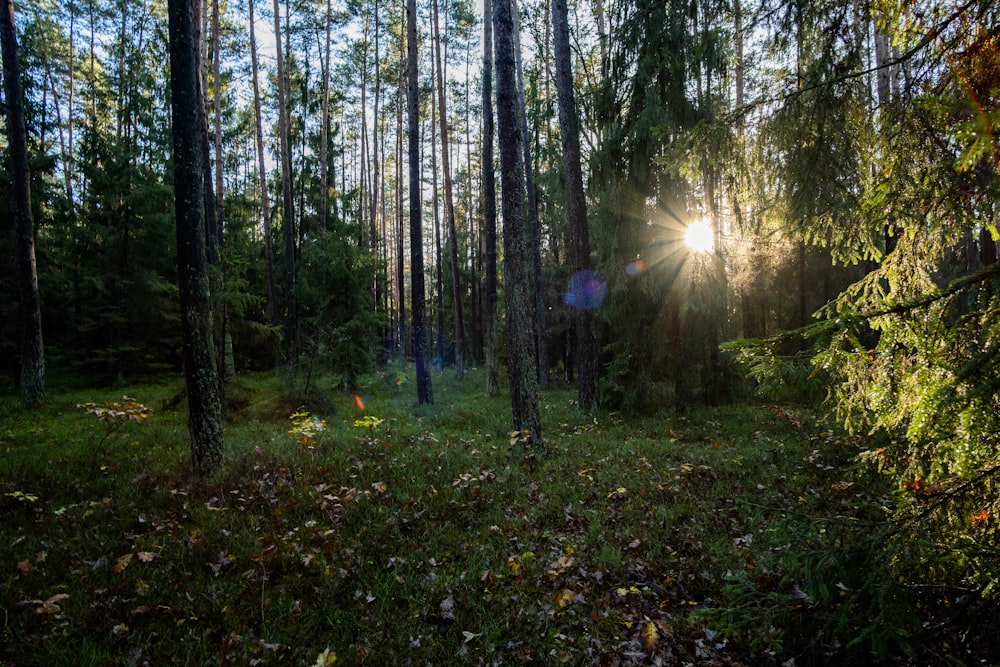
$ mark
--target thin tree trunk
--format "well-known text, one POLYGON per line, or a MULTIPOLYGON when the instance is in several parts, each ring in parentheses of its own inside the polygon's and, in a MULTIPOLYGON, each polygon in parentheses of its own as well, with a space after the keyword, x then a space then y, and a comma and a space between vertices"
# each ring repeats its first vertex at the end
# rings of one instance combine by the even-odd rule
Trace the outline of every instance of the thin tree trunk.
POLYGON ((329 131, 330 119, 329 115, 330 105, 330 89, 332 26, 332 0, 327 0, 326 5, 323 71, 322 74, 323 80, 322 103, 320 137, 320 179, 319 220, 320 228, 325 231, 328 227, 329 183, 329 131))
MULTIPOLYGON (((560 132, 563 157, 567 212, 571 239, 571 265, 574 273, 590 269, 590 247, 586 204, 583 184, 577 113, 573 92, 567 0, 553 0, 553 31, 560 132)), ((576 338, 575 361, 578 384, 578 410, 590 413, 597 405, 597 362, 592 310, 585 308, 574 308, 574 322, 576 338)))
POLYGON ((282 177, 282 215, 283 235, 285 243, 285 285, 286 305, 285 328, 285 346, 288 363, 294 365, 297 361, 299 347, 297 302, 295 292, 296 273, 295 268, 296 241, 293 202, 291 153, 289 143, 289 115, 287 85, 282 43, 279 0, 273 0, 275 41, 276 47, 277 84, 279 115, 279 147, 282 177))
POLYGON ((460 268, 458 262, 458 248, 454 208, 454 199, 450 155, 448 121, 445 90, 446 86, 442 55, 443 47, 439 23, 438 0, 432 0, 436 51, 436 64, 438 83, 437 89, 440 127, 445 197, 445 218, 447 226, 452 289, 455 347, 455 372, 457 381, 464 379, 464 321, 461 295, 460 268))
POLYGON ((542 388, 547 388, 549 383, 546 337, 547 328, 545 315, 544 294, 542 283, 541 254, 541 238, 532 153, 529 138, 530 134, 528 129, 526 99, 518 26, 520 22, 517 13, 517 0, 512 0, 515 21, 514 40, 514 54, 516 62, 519 113, 523 142, 525 183, 532 272, 531 283, 533 298, 537 357, 536 361, 539 375, 539 383, 542 388))
POLYGON ((486 392, 488 396, 496 396, 499 392, 499 373, 497 323, 497 214, 493 141, 494 131, 494 111, 492 97, 493 55, 493 23, 492 0, 484 0, 483 80, 482 89, 483 126, 482 173, 483 187, 485 263, 484 270, 484 327, 486 366, 486 392))
MULTIPOLYGON (((268 292, 267 311, 269 325, 274 329, 278 328, 277 299, 277 292, 273 251, 273 245, 269 196, 267 181, 267 170, 262 123, 261 102, 259 82, 259 70, 255 32, 254 0, 249 0, 250 40, 252 75, 254 98, 255 133, 261 195, 261 212, 264 236, 264 245, 268 292)), ((279 359, 279 349, 275 344, 273 353, 276 366, 279 359)))
POLYGON ((498 134, 500 150, 503 224, 507 354, 512 407, 512 426, 518 437, 530 445, 542 445, 541 423, 538 402, 538 378, 536 364, 536 341, 529 286, 527 242, 525 230, 526 214, 524 170, 521 126, 517 119, 519 104, 517 85, 513 10, 511 1, 501 0, 495 8, 494 19, 496 58, 498 134))
POLYGON ((198 124, 203 112, 204 99, 199 94, 199 76, 196 52, 193 0, 168 0, 169 21, 175 205, 177 225, 178 268, 182 321, 184 365, 189 407, 188 427, 191 444, 193 474, 204 479, 221 468, 223 460, 222 406, 212 336, 210 295, 205 244, 203 130, 198 124))
POLYGON ((20 360, 18 386, 20 401, 27 406, 36 405, 44 401, 46 391, 44 350, 34 244, 34 233, 30 189, 30 175, 27 140, 14 14, 13 1, 7 0, 0 16, 0 38, 2 50, 4 88, 7 111, 7 126, 13 191, 14 259, 19 308, 18 339, 20 360))
MULTIPOLYGON (((431 94, 431 145, 432 197, 433 235, 434 241, 434 272, 435 286, 434 293, 436 321, 436 332, 431 336, 436 342, 436 348, 435 361, 440 363, 443 369, 444 357, 444 335, 445 321, 443 287, 443 266, 440 219, 439 208, 437 156, 436 146, 437 142, 436 120, 437 110, 437 95, 431 94)), ((432 89, 438 85, 436 76, 432 67, 431 71, 432 89)))
POLYGON ((416 0, 407 0, 407 97, 408 131, 409 181, 410 260, 412 313, 412 331, 417 383, 418 404, 433 403, 432 383, 427 362, 427 342, 425 312, 425 288, 422 231, 422 216, 420 184, 420 148, 418 104, 418 70, 416 16, 416 0))
POLYGON ((406 40, 400 40, 399 82, 398 93, 396 139, 397 137, 396 150, 397 154, 396 167, 396 271, 395 285, 398 314, 398 332, 399 366, 401 370, 405 369, 408 355, 407 346, 405 287, 404 246, 404 228, 402 185, 403 127, 403 102, 405 94, 406 64, 406 40))

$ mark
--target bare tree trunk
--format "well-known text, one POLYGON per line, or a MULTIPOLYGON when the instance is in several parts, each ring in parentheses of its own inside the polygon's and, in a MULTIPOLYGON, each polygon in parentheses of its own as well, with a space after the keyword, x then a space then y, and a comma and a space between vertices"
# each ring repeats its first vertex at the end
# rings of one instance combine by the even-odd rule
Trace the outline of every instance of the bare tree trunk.
POLYGON ((323 74, 323 81, 319 161, 320 159, 320 180, 319 219, 320 228, 324 230, 328 229, 329 205, 329 155, 330 95, 331 53, 332 31, 332 0, 327 0, 326 5, 323 74))
POLYGON ((35 258, 33 220, 31 207, 30 176, 26 129, 13 4, 12 0, 7 0, 0 16, 0 38, 2 49, 4 90, 7 109, 7 128, 12 176, 15 270, 19 306, 18 339, 20 359, 18 387, 21 403, 28 406, 40 404, 45 398, 45 367, 40 306, 35 258))
POLYGON ((496 396, 499 392, 499 375, 497 321, 497 215, 493 141, 494 131, 494 114, 492 96, 493 54, 493 23, 492 0, 483 0, 484 7, 483 76, 482 93, 483 135, 482 166, 485 252, 484 281, 484 328, 486 363, 486 392, 488 396, 496 396))
MULTIPOLYGON (((249 0, 250 38, 252 77, 254 96, 255 135, 261 194, 261 209, 264 237, 265 260, 268 290, 267 312, 269 325, 274 329, 278 327, 277 292, 273 251, 273 245, 269 196, 267 181, 267 168, 263 135, 258 61, 255 31, 254 0, 249 0)), ((274 361, 277 366, 280 351, 276 345, 273 350, 274 361)))
MULTIPOLYGON (((574 273, 590 269, 590 250, 586 203, 583 184, 577 113, 573 93, 573 80, 569 42, 569 26, 566 0, 553 0, 553 31, 560 132, 563 157, 567 212, 571 239, 571 265, 574 273)), ((578 384, 578 410, 590 413, 597 405, 597 359, 592 310, 585 308, 575 308, 574 321, 576 335, 575 362, 578 384)))
POLYGON ((547 388, 549 383, 546 335, 547 330, 541 272, 541 238, 532 154, 528 128, 526 98, 518 27, 520 23, 517 13, 517 0, 512 0, 515 21, 514 38, 514 54, 516 63, 519 115, 523 140, 524 167, 526 191, 526 198, 532 273, 531 283, 533 297, 537 357, 536 361, 539 375, 539 383, 542 388, 547 388))
MULTIPOLYGON (((444 357, 444 334, 445 322, 443 288, 443 265, 439 207, 439 197, 437 159, 436 145, 437 141, 436 119, 437 113, 437 95, 431 94, 431 144, 430 153, 431 157, 432 187, 431 201, 433 221, 434 257, 434 276, 435 284, 434 295, 436 322, 436 332, 431 336, 436 342, 436 361, 440 362, 443 369, 444 357)), ((431 72, 432 88, 439 85, 432 66, 431 72)))
POLYGON ((519 98, 517 84, 513 10, 511 1, 501 0, 495 8, 494 21, 496 56, 498 134, 500 150, 504 246, 504 264, 507 354, 512 407, 513 429, 528 444, 542 445, 541 423, 538 402, 538 380, 536 364, 536 341, 529 286, 527 242, 525 236, 526 204, 521 126, 518 121, 519 98))
POLYGON ((406 76, 406 48, 405 40, 400 40, 399 85, 398 93, 396 139, 397 137, 396 150, 397 154, 396 167, 396 275, 395 283, 396 299, 398 310, 398 332, 399 366, 401 370, 405 369, 408 355, 407 346, 405 287, 404 246, 404 228, 402 186, 403 122, 403 102, 405 91, 404 80, 406 76))
POLYGON ((433 403, 432 383, 427 362, 427 344, 425 310, 425 288, 422 231, 422 216, 420 184, 420 146, 418 104, 418 71, 416 15, 416 0, 407 0, 407 96, 408 130, 409 180, 410 259, 412 314, 412 331, 417 383, 418 404, 433 403))
POLYGON ((436 51, 436 64, 438 83, 437 89, 440 126, 445 197, 445 219, 447 225, 452 289, 455 347, 455 367, 456 379, 460 380, 464 379, 464 321, 461 295, 460 268, 458 262, 458 249, 454 209, 454 199, 450 155, 448 121, 445 90, 447 84, 442 61, 442 39, 439 24, 438 0, 432 0, 436 51))
POLYGON ((296 241, 293 202, 291 153, 289 143, 289 132, 290 128, 286 74, 284 63, 279 0, 273 0, 275 42, 276 46, 277 84, 279 115, 279 147, 282 177, 282 221, 285 246, 285 291, 286 297, 285 342, 287 362, 294 365, 297 360, 299 347, 297 302, 295 294, 296 273, 295 268, 296 241))
POLYGON ((184 364, 189 407, 188 425, 192 451, 192 467, 195 477, 206 478, 221 468, 223 460, 222 406, 212 339, 210 294, 205 243, 204 151, 203 126, 199 126, 204 107, 204 99, 199 93, 199 74, 197 62, 193 0, 168 0, 169 21, 175 204, 177 224, 178 270, 182 319, 184 364))

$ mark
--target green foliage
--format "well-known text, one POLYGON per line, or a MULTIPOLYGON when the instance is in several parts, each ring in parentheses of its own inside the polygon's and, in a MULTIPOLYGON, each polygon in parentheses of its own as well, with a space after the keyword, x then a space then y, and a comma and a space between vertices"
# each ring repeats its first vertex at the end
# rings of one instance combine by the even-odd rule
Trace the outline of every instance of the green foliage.
POLYGON ((307 328, 305 335, 310 339, 309 354, 313 363, 319 362, 318 370, 343 373, 343 386, 353 388, 361 375, 370 369, 373 357, 372 347, 377 328, 384 323, 382 315, 375 313, 371 302, 376 270, 375 263, 370 255, 361 251, 344 235, 321 233, 304 245, 299 266, 299 281, 297 295, 307 328))

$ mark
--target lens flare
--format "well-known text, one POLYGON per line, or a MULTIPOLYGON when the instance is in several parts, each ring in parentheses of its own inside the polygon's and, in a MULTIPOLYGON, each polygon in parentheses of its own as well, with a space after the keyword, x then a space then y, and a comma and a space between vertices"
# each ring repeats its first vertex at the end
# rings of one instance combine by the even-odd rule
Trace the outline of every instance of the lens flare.
POLYGON ((714 251, 714 236, 712 228, 709 222, 705 220, 699 220, 689 225, 686 230, 685 235, 685 243, 692 251, 700 253, 714 251))
POLYGON ((608 289, 605 279, 601 274, 590 270, 582 270, 571 276, 563 302, 581 310, 589 310, 599 307, 607 295, 608 289))
POLYGON ((646 267, 644 261, 641 259, 636 259, 638 260, 628 263, 625 268, 625 273, 630 276, 635 276, 644 271, 646 267))

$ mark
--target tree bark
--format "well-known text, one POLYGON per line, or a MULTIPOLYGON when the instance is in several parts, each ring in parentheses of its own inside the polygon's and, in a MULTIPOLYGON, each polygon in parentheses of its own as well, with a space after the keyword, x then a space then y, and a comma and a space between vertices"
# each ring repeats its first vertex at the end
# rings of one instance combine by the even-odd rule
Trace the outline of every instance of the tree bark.
POLYGON ((282 216, 283 236, 285 244, 285 286, 286 303, 285 326, 285 347, 288 363, 295 365, 298 355, 298 310, 295 292, 296 273, 295 266, 296 242, 292 184, 291 150, 289 144, 289 115, 287 85, 282 43, 279 0, 273 0, 276 53, 276 71, 279 114, 279 145, 282 179, 282 216))
POLYGON ((494 113, 492 97, 493 53, 493 23, 492 0, 484 0, 483 80, 482 87, 483 130, 482 171, 483 182, 485 263, 484 270, 484 328, 486 363, 486 392, 488 396, 496 396, 499 392, 497 317, 497 218, 493 139, 494 133, 494 113))
POLYGON ((418 404, 433 403, 432 383, 427 362, 427 347, 425 301, 425 288, 422 235, 422 210, 420 182, 420 150, 418 101, 418 72, 416 14, 416 0, 407 0, 407 95, 409 182, 410 259, 412 315, 411 325, 416 369, 418 404))
POLYGON ((464 320, 461 293, 460 273, 458 261, 458 249, 454 208, 454 199, 450 155, 448 120, 445 91, 446 83, 442 61, 442 39, 439 24, 438 0, 432 0, 436 51, 436 64, 438 84, 437 88, 445 198, 444 211, 448 237, 453 308, 455 347, 455 372, 457 381, 464 379, 464 320))
MULTIPOLYGON (((577 113, 573 91, 567 0, 553 0, 553 33, 560 134, 563 157, 567 212, 570 232, 571 265, 573 273, 590 269, 590 247, 586 204, 583 184, 577 113)), ((577 307, 574 311, 574 323, 576 340, 575 361, 578 384, 578 410, 590 413, 597 405, 597 353, 592 310, 577 307)))
POLYGON ((529 287, 526 224, 525 186, 521 126, 518 121, 519 97, 517 87, 513 13, 511 1, 501 0, 495 8, 494 15, 496 75, 497 81, 497 126, 500 151, 503 225, 507 355, 512 407, 513 429, 529 444, 542 444, 541 423, 538 402, 538 388, 533 311, 529 287))
POLYGON ((0 16, 0 37, 2 49, 4 88, 7 108, 7 126, 12 176, 15 268, 19 304, 18 339, 20 358, 18 389, 22 404, 29 406, 41 403, 45 397, 45 367, 41 317, 35 256, 33 220, 31 206, 29 159, 14 14, 13 1, 7 0, 0 16))
POLYGON ((322 76, 323 82, 319 156, 320 166, 319 227, 325 231, 328 227, 329 205, 329 155, 330 95, 331 53, 332 31, 332 0, 327 0, 326 5, 323 72, 322 76))
MULTIPOLYGON (((264 245, 268 292, 267 312, 269 325, 274 328, 278 327, 277 304, 277 291, 274 264, 270 204, 267 180, 267 170, 262 123, 261 101, 259 81, 259 70, 255 32, 254 0, 249 0, 251 62, 254 97, 254 111, 256 146, 261 194, 261 213, 264 236, 264 245)), ((278 351, 276 347, 274 356, 276 364, 278 360, 278 351)))
POLYGON ((399 81, 396 126, 396 149, 398 157, 396 161, 396 186, 395 190, 396 210, 395 296, 397 305, 399 367, 401 371, 405 369, 408 356, 407 343, 405 289, 404 234, 405 227, 404 223, 402 198, 403 112, 403 102, 407 77, 405 64, 407 47, 404 39, 400 41, 399 81))
MULTIPOLYGON (((514 52, 516 64, 519 116, 523 140, 522 146, 526 193, 526 202, 528 222, 531 270, 531 292, 533 296, 536 340, 536 362, 541 388, 547 388, 549 383, 548 363, 546 341, 546 315, 542 282, 541 245, 541 234, 534 174, 534 168, 528 124, 525 88, 519 36, 519 29, 514 30, 514 52)), ((513 0, 515 26, 520 25, 517 0, 513 0)))
POLYGON ((202 129, 198 126, 204 101, 199 94, 193 3, 199 0, 168 0, 171 79, 171 95, 178 272, 182 320, 184 366, 189 406, 188 426, 191 443, 192 471, 199 479, 211 475, 221 467, 223 458, 222 405, 212 335, 210 296, 205 239, 205 209, 202 129))

